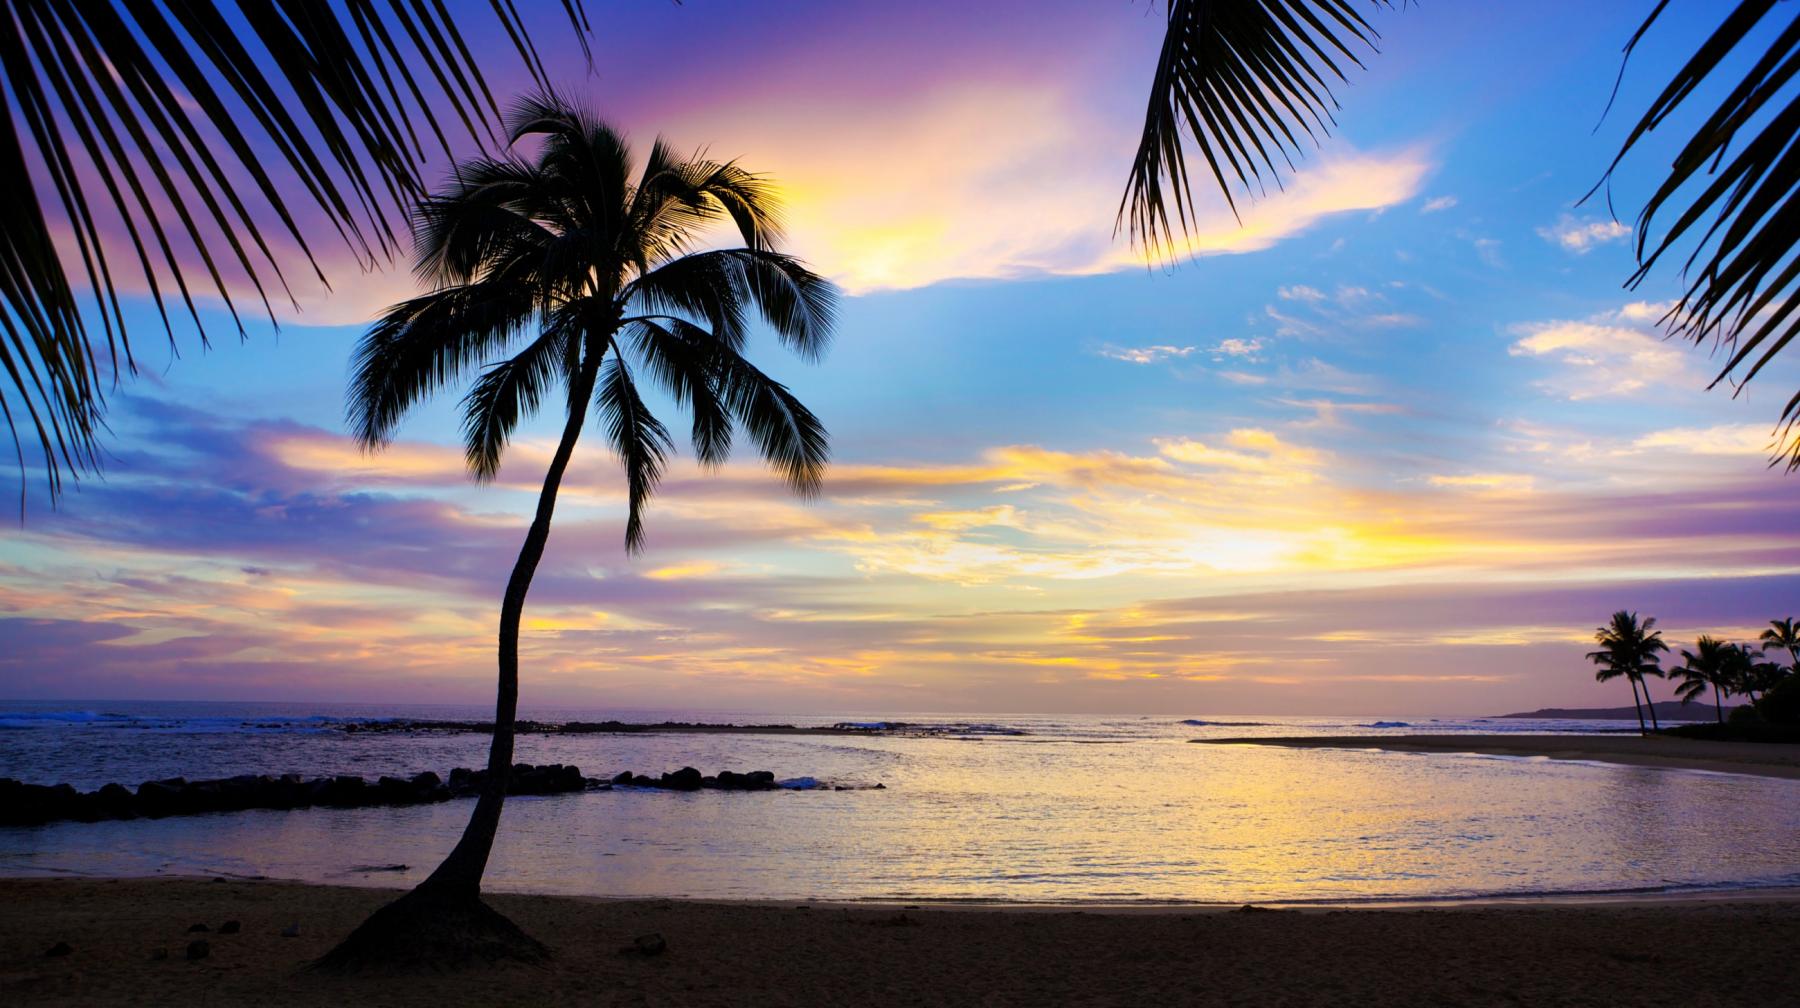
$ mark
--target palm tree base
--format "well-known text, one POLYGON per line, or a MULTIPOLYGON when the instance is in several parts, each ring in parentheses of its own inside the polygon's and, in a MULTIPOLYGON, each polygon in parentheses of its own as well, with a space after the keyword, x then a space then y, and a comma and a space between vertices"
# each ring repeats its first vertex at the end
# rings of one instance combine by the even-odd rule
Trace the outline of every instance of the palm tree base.
POLYGON ((375 912, 339 944, 309 967, 312 971, 336 974, 371 972, 439 972, 511 962, 537 963, 551 958, 551 951, 477 896, 448 897, 417 888, 375 912))

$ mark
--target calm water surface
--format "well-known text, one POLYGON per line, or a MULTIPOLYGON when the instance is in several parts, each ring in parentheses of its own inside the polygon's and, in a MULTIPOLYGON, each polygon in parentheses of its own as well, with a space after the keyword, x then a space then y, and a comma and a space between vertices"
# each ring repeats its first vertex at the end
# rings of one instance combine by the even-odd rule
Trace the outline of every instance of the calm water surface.
MULTIPOLYGON (((527 717, 816 724, 845 720, 899 720, 960 726, 933 737, 682 735, 520 737, 519 760, 578 763, 589 776, 696 766, 704 771, 761 769, 852 784, 885 783, 885 790, 724 793, 603 792, 510 800, 489 878, 492 889, 622 896, 1100 902, 1214 902, 1397 899, 1540 893, 1800 885, 1800 782, 1744 776, 1490 757, 1188 745, 1189 738, 1255 735, 1544 731, 1546 723, 1471 720, 1220 717, 1198 725, 1180 719, 896 714, 778 715, 723 712, 533 710, 527 717)), ((407 773, 481 764, 487 739, 478 735, 345 733, 333 719, 482 716, 475 708, 322 708, 264 705, 10 703, 0 713, 0 776, 84 787, 178 775, 199 778, 246 773, 407 773)), ((452 844, 471 806, 461 801, 424 807, 246 812, 171 819, 0 829, 0 873, 121 875, 225 873, 390 886, 418 880, 452 844)))

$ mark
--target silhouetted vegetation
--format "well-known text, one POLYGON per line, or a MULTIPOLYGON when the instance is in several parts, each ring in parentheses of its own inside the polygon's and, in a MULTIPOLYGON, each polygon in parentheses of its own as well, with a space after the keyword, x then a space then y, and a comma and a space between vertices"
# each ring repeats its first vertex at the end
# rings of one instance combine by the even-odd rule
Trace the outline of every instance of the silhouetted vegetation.
MULTIPOLYGON (((425 133, 449 157, 452 118, 475 144, 491 136, 498 110, 456 18, 441 4, 146 3, 41 0, 0 10, 0 75, 8 101, 0 104, 0 171, 14 189, 0 205, 0 414, 19 446, 21 425, 38 441, 53 496, 64 478, 96 465, 106 383, 134 369, 132 337, 119 298, 141 277, 172 341, 171 311, 184 314, 205 341, 195 296, 214 291, 244 334, 234 297, 252 297, 273 318, 269 297, 285 295, 288 285, 263 228, 294 244, 322 283, 325 279, 310 243, 330 228, 367 265, 398 252, 396 227, 424 191, 425 133), (30 165, 43 166, 55 193, 36 193, 30 165), (79 251, 64 261, 53 236, 70 232, 79 251), (321 228, 301 228, 302 202, 323 215, 321 228), (299 186, 283 190, 269 170, 290 170, 299 186), (180 262, 185 247, 198 254, 200 265, 180 262)), ((489 0, 494 16, 535 80, 547 80, 513 0, 489 0)), ((580 0, 564 0, 563 7, 584 46, 588 24, 580 0)), ((493 50, 485 25, 473 51, 493 50)))
POLYGON ((658 138, 639 170, 621 133, 551 93, 520 99, 504 119, 511 144, 535 139, 536 152, 461 162, 445 192, 422 199, 415 223, 416 270, 433 290, 389 309, 358 344, 349 396, 350 423, 366 448, 381 449, 409 408, 485 363, 462 401, 466 460, 475 479, 492 480, 517 424, 560 388, 564 394, 562 431, 502 602, 498 638, 498 693, 486 786, 459 842, 438 868, 412 892, 377 912, 321 963, 350 969, 364 962, 538 957, 544 949, 481 901, 480 888, 511 775, 518 692, 518 637, 526 596, 548 540, 557 495, 591 408, 625 468, 628 506, 623 543, 633 552, 644 545, 642 511, 659 482, 673 438, 642 400, 637 382, 646 377, 692 413, 692 445, 702 466, 721 465, 741 428, 795 491, 816 492, 828 456, 825 429, 804 405, 742 356, 755 313, 792 349, 808 360, 821 356, 831 335, 836 288, 776 247, 781 237, 776 194, 769 182, 734 165, 680 155, 658 138), (744 246, 692 252, 710 226, 732 224, 744 246))
POLYGON ((1655 629, 1656 621, 1653 617, 1640 620, 1637 614, 1622 610, 1615 613, 1608 624, 1595 629, 1595 641, 1601 645, 1601 650, 1588 653, 1587 658, 1600 667, 1595 676, 1596 680, 1604 682, 1623 677, 1631 684, 1641 732, 1647 731, 1644 718, 1644 705, 1650 705, 1651 726, 1655 727, 1656 713, 1645 681, 1646 677, 1661 677, 1660 654, 1667 651, 1667 645, 1655 629))
MULTIPOLYGON (((1699 635, 1693 650, 1682 649, 1682 664, 1670 672, 1680 681, 1675 693, 1684 705, 1709 692, 1713 693, 1716 725, 1687 725, 1655 730, 1684 737, 1749 741, 1800 742, 1800 624, 1800 619, 1774 619, 1759 637, 1762 650, 1746 642, 1732 642, 1710 635, 1699 635), (1727 722, 1724 701, 1736 695, 1749 702, 1733 710, 1727 722)), ((1654 628, 1656 620, 1620 610, 1595 635, 1604 648, 1586 656, 1602 667, 1595 677, 1602 682, 1622 676, 1634 680, 1634 703, 1643 676, 1661 674, 1659 654, 1667 650, 1654 628)))

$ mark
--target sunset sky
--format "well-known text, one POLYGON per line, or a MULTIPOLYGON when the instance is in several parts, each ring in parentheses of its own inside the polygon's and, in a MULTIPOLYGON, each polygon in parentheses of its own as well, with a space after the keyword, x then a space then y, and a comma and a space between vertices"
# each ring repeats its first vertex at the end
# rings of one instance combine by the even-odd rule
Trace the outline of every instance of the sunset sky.
MULTIPOLYGON (((1553 705, 1626 703, 1624 686, 1597 686, 1584 659, 1594 626, 1620 607, 1655 616, 1678 647, 1702 632, 1749 638, 1771 617, 1800 615, 1800 478, 1766 468, 1773 420, 1800 380, 1794 352, 1734 400, 1705 349, 1660 340, 1655 323, 1679 285, 1667 269, 1630 292, 1632 218, 1667 160, 1666 142, 1629 161, 1611 189, 1582 205, 1632 120, 1718 16, 1707 3, 1678 3, 1628 66, 1614 112, 1601 119, 1625 43, 1652 3, 1423 4, 1374 17, 1384 51, 1341 92, 1340 131, 1238 221, 1214 198, 1181 263, 1151 269, 1113 227, 1162 29, 1162 9, 1126 2, 688 3, 598 3, 592 72, 552 14, 534 23, 554 79, 647 145, 656 134, 771 175, 787 196, 792 249, 847 290, 834 347, 819 366, 800 363, 766 337, 752 348, 829 426, 835 459, 821 499, 798 500, 749 455, 710 475, 683 455, 650 510, 647 552, 624 555, 622 472, 598 437, 577 458, 527 613, 523 704, 824 711, 1483 714, 1553 705)), ((107 470, 51 510, 34 482, 24 522, 0 537, 0 690, 16 697, 482 702, 492 696, 495 611, 556 430, 553 413, 524 429, 496 486, 477 487, 463 474, 452 393, 413 416, 390 451, 364 456, 346 435, 342 397, 350 348, 373 313, 417 290, 404 261, 374 275, 324 244, 333 291, 297 289, 304 307, 236 342, 222 321, 207 353, 186 337, 172 360, 146 303, 136 303, 142 373, 113 394, 107 470)), ((497 95, 527 84, 508 46, 487 42, 497 95)))

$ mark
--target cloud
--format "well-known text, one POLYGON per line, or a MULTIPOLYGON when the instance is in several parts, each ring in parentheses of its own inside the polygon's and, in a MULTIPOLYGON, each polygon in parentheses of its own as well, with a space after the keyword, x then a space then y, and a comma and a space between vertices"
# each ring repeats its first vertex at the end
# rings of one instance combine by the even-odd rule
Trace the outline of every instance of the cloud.
POLYGON ((1259 354, 1265 348, 1261 339, 1249 338, 1227 338, 1207 349, 1216 358, 1235 357, 1254 362, 1260 359, 1259 354))
POLYGON ((1706 427, 1668 428, 1647 433, 1635 439, 1633 447, 1643 450, 1664 450, 1687 454, 1747 456, 1769 456, 1779 443, 1775 433, 1769 426, 1757 424, 1723 424, 1706 427))
POLYGON ((1459 201, 1456 196, 1446 195, 1427 199, 1421 207, 1420 212, 1426 214, 1444 211, 1457 206, 1459 201))
POLYGON ((1517 326, 1514 331, 1524 334, 1508 348, 1511 356, 1549 359, 1560 366, 1560 373, 1539 383, 1545 390, 1572 400, 1627 396, 1686 378, 1686 357, 1680 348, 1639 330, 1605 322, 1561 320, 1517 326))
POLYGON ((1430 475, 1427 480, 1432 486, 1455 489, 1491 491, 1524 492, 1532 490, 1536 481, 1533 476, 1521 474, 1487 473, 1471 473, 1456 475, 1430 475))
POLYGON ((1119 347, 1108 343, 1098 351, 1101 356, 1111 359, 1142 365, 1152 364, 1175 358, 1184 358, 1195 352, 1197 348, 1193 346, 1178 347, 1166 345, 1156 345, 1141 347, 1119 347))
POLYGON ((1553 226, 1538 228, 1537 234, 1567 251, 1577 254, 1583 254, 1600 245, 1624 239, 1632 233, 1631 227, 1615 220, 1577 219, 1565 212, 1553 226))

